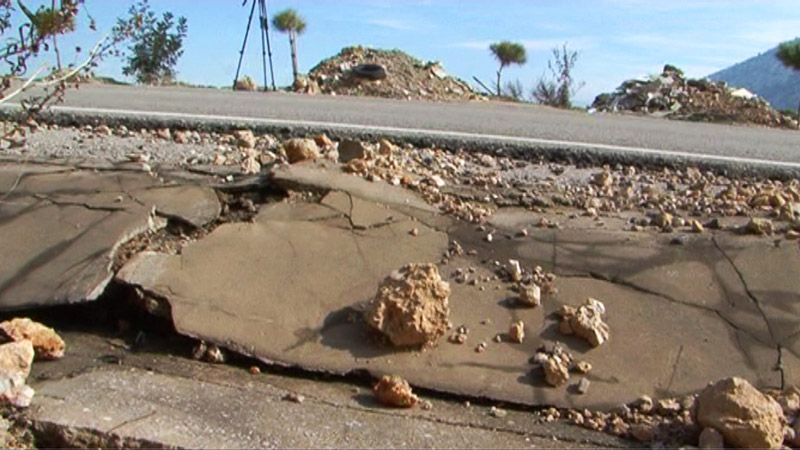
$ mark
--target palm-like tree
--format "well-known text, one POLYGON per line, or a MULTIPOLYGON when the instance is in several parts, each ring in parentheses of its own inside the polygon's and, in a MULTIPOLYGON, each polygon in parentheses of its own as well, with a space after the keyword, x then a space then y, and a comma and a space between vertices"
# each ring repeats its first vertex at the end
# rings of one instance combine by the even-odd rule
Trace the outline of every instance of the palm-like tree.
POLYGON ((276 29, 281 32, 287 33, 289 36, 291 51, 293 74, 295 82, 299 76, 297 53, 297 36, 303 33, 306 28, 306 23, 303 17, 298 14, 294 9, 289 8, 279 13, 273 17, 273 24, 276 29))
POLYGON ((500 66, 497 72, 497 81, 496 85, 497 95, 501 95, 501 75, 504 68, 513 64, 524 65, 527 60, 526 50, 524 46, 518 43, 506 41, 490 44, 490 50, 498 61, 500 62, 500 66))

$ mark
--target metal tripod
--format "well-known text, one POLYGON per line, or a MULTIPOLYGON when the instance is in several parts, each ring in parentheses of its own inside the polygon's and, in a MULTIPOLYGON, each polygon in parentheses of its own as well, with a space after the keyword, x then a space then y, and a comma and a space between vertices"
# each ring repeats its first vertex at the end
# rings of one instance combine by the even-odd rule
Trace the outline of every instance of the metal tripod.
MULTIPOLYGON (((271 78, 271 87, 273 91, 276 90, 273 66, 272 55, 269 33, 269 23, 266 4, 266 0, 252 0, 252 5, 241 49, 239 53, 239 58, 235 78, 233 83, 234 90, 239 79, 242 62, 249 34, 257 3, 259 7, 259 19, 261 40, 262 52, 262 61, 264 81, 264 90, 267 90, 268 83, 267 76, 267 54, 269 59, 269 70, 271 78)), ((249 0, 244 0, 242 6, 245 6, 249 0)))

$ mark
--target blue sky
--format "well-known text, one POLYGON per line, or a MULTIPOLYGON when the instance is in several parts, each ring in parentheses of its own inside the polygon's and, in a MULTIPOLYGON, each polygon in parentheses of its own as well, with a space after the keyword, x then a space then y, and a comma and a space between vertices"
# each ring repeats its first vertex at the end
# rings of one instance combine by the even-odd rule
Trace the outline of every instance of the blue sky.
MULTIPOLYGON (((489 83, 493 78, 497 67, 487 48, 491 42, 506 39, 518 41, 527 46, 529 62, 524 67, 506 69, 504 80, 518 79, 529 87, 544 72, 551 48, 565 42, 581 53, 575 76, 586 83, 576 98, 581 103, 590 102, 597 93, 613 89, 624 79, 658 72, 666 62, 681 67, 691 76, 704 76, 766 50, 780 42, 800 35, 800 8, 796 0, 388 0, 267 0, 270 14, 287 7, 294 7, 307 19, 308 29, 298 42, 301 71, 307 71, 320 60, 336 53, 343 47, 356 44, 385 48, 399 48, 421 59, 441 61, 449 72, 471 82, 473 74, 489 83)), ((178 65, 179 79, 197 84, 228 85, 232 81, 249 9, 241 6, 242 0, 151 0, 152 8, 159 13, 168 10, 187 17, 189 29, 184 55, 178 65)), ((131 2, 119 0, 86 0, 87 8, 98 23, 98 34, 82 30, 66 38, 63 45, 79 44, 88 49, 100 36, 100 32, 110 29, 116 17, 124 13, 131 2)), ((287 85, 291 77, 288 38, 273 32, 272 39, 277 82, 287 85)), ((252 34, 247 50, 243 72, 260 80, 260 45, 252 34)), ((122 79, 120 60, 108 60, 101 65, 98 72, 122 79)), ((28 1, 33 7, 42 1, 28 1)))

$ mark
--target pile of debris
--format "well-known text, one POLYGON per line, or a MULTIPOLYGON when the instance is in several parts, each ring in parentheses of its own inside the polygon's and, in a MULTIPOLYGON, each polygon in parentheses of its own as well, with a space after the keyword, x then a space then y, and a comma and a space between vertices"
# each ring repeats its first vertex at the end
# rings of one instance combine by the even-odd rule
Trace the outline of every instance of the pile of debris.
POLYGON ((310 93, 317 91, 327 94, 338 95, 371 96, 400 99, 418 99, 444 101, 470 100, 481 98, 468 84, 447 74, 438 62, 423 62, 399 50, 383 50, 366 48, 358 46, 345 48, 337 55, 321 62, 310 71, 308 80, 300 82, 295 88, 300 91, 310 93))
POLYGON ((591 108, 599 111, 610 112, 629 111, 657 115, 677 119, 698 121, 746 123, 765 126, 798 129, 798 121, 775 110, 763 99, 745 89, 739 89, 729 86, 724 82, 717 82, 706 79, 686 79, 681 70, 671 65, 666 65, 661 74, 648 80, 634 79, 625 81, 612 93, 604 93, 595 98, 591 108))

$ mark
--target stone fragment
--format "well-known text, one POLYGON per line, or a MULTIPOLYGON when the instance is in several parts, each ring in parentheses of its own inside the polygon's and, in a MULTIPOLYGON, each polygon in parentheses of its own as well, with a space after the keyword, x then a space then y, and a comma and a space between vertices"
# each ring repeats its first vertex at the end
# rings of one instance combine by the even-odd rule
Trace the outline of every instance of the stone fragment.
POLYGON ((694 233, 703 233, 705 230, 704 226, 697 220, 692 220, 690 223, 691 228, 694 233))
POLYGON ((384 279, 365 313, 365 319, 368 324, 385 335, 395 347, 420 347, 433 346, 436 342, 448 329, 450 285, 442 280, 436 264, 408 264, 384 279))
POLYGON ((634 402, 632 406, 642 412, 646 413, 652 411, 654 407, 654 401, 650 396, 646 395, 642 395, 634 402))
POLYGON ((518 300, 521 305, 532 307, 536 307, 541 305, 541 289, 538 285, 534 284, 528 285, 519 285, 519 295, 518 300))
POLYGON ((533 362, 541 367, 544 373, 546 382, 553 387, 557 387, 566 384, 569 380, 569 368, 572 363, 572 355, 567 352, 559 343, 556 343, 550 352, 545 349, 541 349, 533 356, 533 362))
POLYGON ((561 321, 559 328, 562 333, 569 335, 574 334, 585 339, 594 347, 598 347, 608 340, 610 331, 608 325, 604 322, 602 317, 606 311, 603 303, 595 299, 590 298, 582 305, 576 309, 566 305, 558 312, 561 316, 561 321))
POLYGON ((176 130, 173 134, 173 140, 175 143, 182 144, 187 144, 189 141, 188 135, 186 131, 180 130, 176 130))
POLYGON ((768 235, 772 235, 774 231, 774 227, 772 221, 768 219, 753 217, 744 227, 744 232, 748 234, 759 235, 763 236, 768 235))
POLYGON ((724 440, 722 435, 717 430, 713 428, 707 427, 701 432, 698 441, 698 447, 701 449, 707 449, 720 450, 724 449, 724 440))
POLYGON ((252 131, 244 129, 242 130, 237 130, 233 132, 233 136, 236 142, 236 145, 241 148, 250 149, 254 148, 256 144, 256 139, 252 131))
POLYGON ((580 361, 575 365, 575 369, 578 373, 583 374, 588 374, 592 369, 592 364, 586 361, 580 361))
POLYGON ((728 444, 741 448, 781 448, 784 436, 783 430, 785 420, 781 407, 776 401, 759 391, 744 379, 734 377, 721 380, 709 386, 701 392, 697 400, 697 421, 700 426, 717 429, 728 444))
POLYGON ((582 395, 586 394, 588 392, 591 382, 590 384, 590 380, 585 377, 581 378, 576 387, 577 392, 582 395))
POLYGON ((13 342, 0 345, 0 403, 5 403, 20 407, 29 407, 34 394, 34 390, 25 384, 30 372, 35 353, 31 340, 22 340, 17 342, 13 342))
POLYGON ((318 146, 319 147, 324 149, 328 148, 332 148, 335 144, 326 134, 320 134, 314 137, 315 142, 318 146))
POLYGON ((523 343, 525 336, 524 325, 524 321, 519 321, 512 323, 509 329, 509 337, 512 342, 517 343, 523 343))
POLYGON ((674 219, 673 215, 667 212, 660 212, 654 216, 652 220, 652 225, 653 225, 662 229, 667 229, 671 227, 674 219))
POLYGON ((161 128, 156 130, 155 134, 157 138, 165 140, 171 140, 171 133, 169 128, 161 128))
POLYGON ((508 271, 511 277, 511 281, 518 283, 522 280, 523 272, 519 260, 509 259, 509 267, 508 271))
POLYGON ((251 175, 258 174, 261 170, 261 163, 257 159, 255 153, 251 153, 244 157, 240 166, 242 173, 247 175, 251 175))
POLYGON ((597 173, 593 176, 592 180, 592 184, 597 187, 606 188, 612 186, 614 181, 613 175, 609 171, 605 171, 597 173))
POLYGON ((338 149, 340 162, 347 163, 355 159, 363 159, 368 153, 368 147, 360 141, 347 139, 339 143, 338 149))
POLYGON ((503 409, 498 407, 492 406, 489 411, 489 415, 495 418, 505 418, 507 415, 507 411, 503 409))
POLYGON ((385 406, 401 408, 410 408, 416 405, 419 400, 417 396, 413 394, 411 387, 406 380, 398 376, 391 376, 387 375, 382 377, 373 387, 373 392, 378 402, 385 406))
POLYGON ((319 149, 315 141, 311 139, 294 138, 288 140, 283 143, 283 148, 286 154, 288 161, 292 164, 308 160, 313 160, 319 158, 320 154, 319 149))
POLYGON ((28 340, 32 343, 37 359, 50 360, 58 359, 64 356, 65 344, 62 338, 51 328, 27 318, 16 318, 14 319, 0 323, 0 331, 5 338, 16 342, 28 340))

